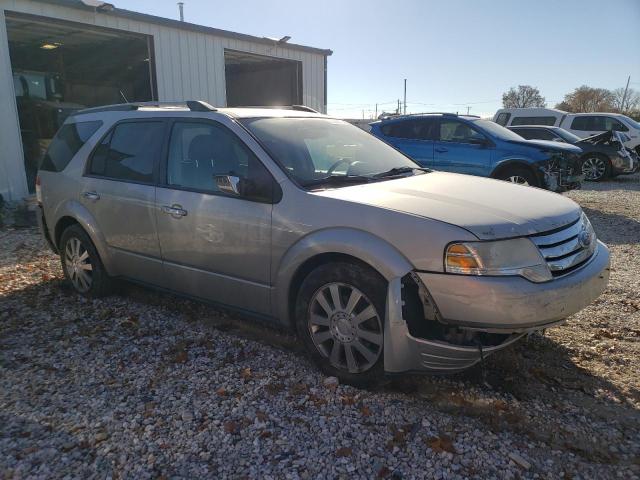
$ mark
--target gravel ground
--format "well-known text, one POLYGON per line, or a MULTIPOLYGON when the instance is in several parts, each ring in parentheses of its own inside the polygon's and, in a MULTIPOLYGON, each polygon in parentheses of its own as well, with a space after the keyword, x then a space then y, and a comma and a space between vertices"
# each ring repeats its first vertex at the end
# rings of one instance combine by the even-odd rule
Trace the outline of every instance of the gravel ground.
POLYGON ((640 177, 634 176, 594 185, 567 194, 585 208, 600 238, 610 245, 613 257, 610 287, 596 302, 557 328, 533 336, 488 359, 485 383, 479 367, 451 377, 401 377, 374 391, 358 390, 322 376, 307 360, 291 336, 221 312, 209 306, 130 286, 110 298, 89 301, 73 294, 63 282, 58 259, 48 251, 34 229, 5 227, 0 233, 0 478, 375 478, 640 478, 640 177))

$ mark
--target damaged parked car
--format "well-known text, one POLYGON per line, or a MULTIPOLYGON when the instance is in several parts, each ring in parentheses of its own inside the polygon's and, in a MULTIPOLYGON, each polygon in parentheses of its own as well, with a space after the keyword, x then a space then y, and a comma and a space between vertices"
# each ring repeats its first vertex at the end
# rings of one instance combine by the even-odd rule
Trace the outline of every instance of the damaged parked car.
POLYGON ((636 173, 640 168, 640 159, 637 153, 626 147, 625 143, 630 140, 627 134, 616 131, 609 131, 585 138, 581 138, 566 130, 559 127, 531 125, 507 127, 512 131, 529 140, 547 140, 571 144, 579 147, 583 150, 582 158, 582 171, 585 176, 585 180, 594 181, 599 181, 619 175, 636 173))
POLYGON ((543 141, 529 141, 494 122, 476 117, 444 113, 432 114, 415 114, 389 118, 371 123, 371 133, 413 158, 422 166, 438 170, 495 178, 519 184, 539 187, 558 192, 579 188, 583 177, 579 157, 582 151, 578 147, 543 141))
POLYGON ((416 372, 454 372, 468 368, 532 331, 555 326, 593 301, 608 284, 610 252, 597 238, 587 216, 573 200, 539 189, 522 187, 502 181, 429 170, 373 136, 345 122, 297 106, 289 109, 220 108, 194 101, 184 105, 130 104, 83 110, 68 118, 50 145, 37 179, 38 216, 45 239, 60 256, 65 277, 80 295, 95 296, 107 294, 114 279, 121 278, 242 311, 297 332, 302 344, 324 372, 360 386, 378 380, 386 373, 416 372))

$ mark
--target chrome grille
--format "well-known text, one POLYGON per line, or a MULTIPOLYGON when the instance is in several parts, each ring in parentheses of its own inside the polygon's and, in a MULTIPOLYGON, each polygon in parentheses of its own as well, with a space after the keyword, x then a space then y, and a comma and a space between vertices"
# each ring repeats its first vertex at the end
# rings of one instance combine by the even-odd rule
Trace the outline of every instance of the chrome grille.
POLYGON ((563 275, 578 268, 585 263, 594 253, 597 243, 594 231, 586 215, 582 214, 579 219, 561 228, 552 231, 534 235, 530 237, 539 249, 554 277, 563 275))

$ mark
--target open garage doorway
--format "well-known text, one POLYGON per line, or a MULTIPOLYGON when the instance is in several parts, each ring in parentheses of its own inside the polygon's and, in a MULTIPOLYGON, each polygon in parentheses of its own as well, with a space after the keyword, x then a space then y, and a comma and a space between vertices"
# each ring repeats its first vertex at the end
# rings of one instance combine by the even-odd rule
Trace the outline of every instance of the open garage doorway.
POLYGON ((242 106, 280 106, 302 104, 302 62, 298 61, 265 56, 230 50, 224 50, 227 106, 231 107, 242 106))
POLYGON ((23 145, 25 168, 29 190, 33 192, 38 164, 58 128, 71 113, 82 108, 129 101, 150 101, 156 99, 154 76, 152 40, 149 36, 61 21, 54 21, 35 16, 6 12, 6 23, 12 71, 23 145))

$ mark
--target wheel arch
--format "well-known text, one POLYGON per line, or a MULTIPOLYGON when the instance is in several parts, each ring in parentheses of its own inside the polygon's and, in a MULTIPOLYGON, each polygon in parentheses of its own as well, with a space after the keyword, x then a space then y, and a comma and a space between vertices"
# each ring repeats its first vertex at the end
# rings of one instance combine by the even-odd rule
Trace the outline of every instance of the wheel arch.
POLYGON ((402 277, 413 268, 409 261, 394 247, 382 239, 364 231, 348 228, 337 228, 315 232, 301 239, 289 248, 279 263, 275 278, 272 301, 276 308, 274 310, 281 323, 287 327, 293 326, 295 301, 302 281, 314 268, 332 261, 343 261, 360 264, 373 270, 388 282, 394 278, 402 277))
POLYGON ((536 168, 532 163, 527 161, 523 159, 514 158, 500 161, 494 168, 490 175, 491 178, 495 178, 497 179, 500 174, 509 169, 517 167, 520 168, 524 168, 530 172, 537 180, 539 185, 543 185, 541 174, 538 168, 536 168))
POLYGON ((91 213, 81 203, 74 201, 68 201, 59 210, 57 219, 53 228, 55 245, 60 252, 60 240, 65 229, 72 225, 77 224, 85 231, 93 243, 108 274, 112 275, 112 271, 110 259, 105 239, 91 213))

